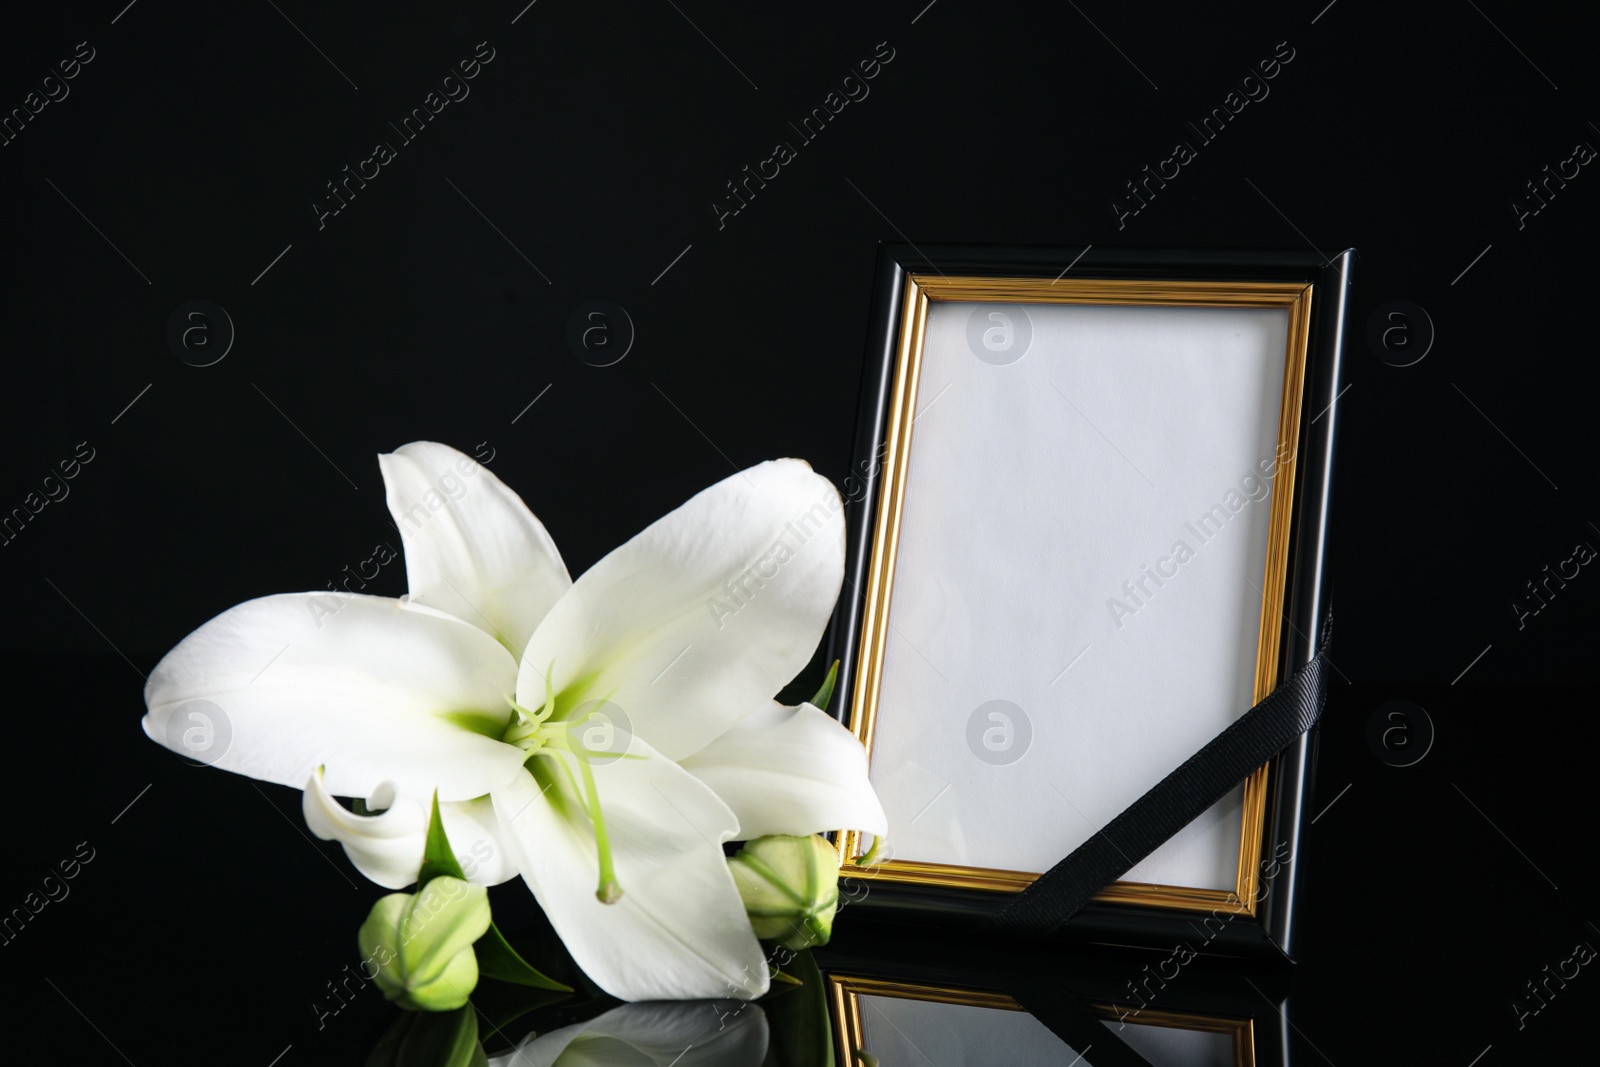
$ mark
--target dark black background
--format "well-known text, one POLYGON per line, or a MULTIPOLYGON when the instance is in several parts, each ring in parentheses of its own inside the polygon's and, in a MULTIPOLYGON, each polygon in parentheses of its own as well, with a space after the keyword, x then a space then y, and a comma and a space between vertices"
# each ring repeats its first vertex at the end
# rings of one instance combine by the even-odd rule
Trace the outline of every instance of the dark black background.
MULTIPOLYGON (((1359 324, 1379 302, 1405 298, 1428 309, 1438 338, 1422 363, 1392 368, 1358 341, 1348 355, 1334 532, 1339 682, 1323 730, 1311 840, 1302 963, 1292 982, 1296 1052, 1303 1062, 1531 1062, 1573 1043, 1600 990, 1586 969, 1519 1030, 1511 1001, 1595 928, 1592 669, 1600 579, 1586 569, 1520 629, 1510 601, 1582 541, 1597 545, 1589 315, 1600 180, 1586 168, 1520 228, 1511 200, 1597 130, 1592 25, 1573 9, 1478 3, 1121 4, 752 5, 724 3, 345 5, 112 2, 33 9, 0 40, 0 109, 14 108, 83 40, 96 56, 0 155, 4 229, 0 512, 9 513, 85 440, 95 459, 0 552, 4 575, 8 826, 0 910, 10 910, 83 840, 96 858, 1 954, 8 1031, 38 1031, 70 1058, 268 1063, 357 1061, 388 1016, 375 992, 318 1028, 309 1004, 355 955, 354 931, 374 895, 333 847, 308 839, 293 791, 188 767, 141 735, 141 674, 188 631, 235 602, 275 591, 322 588, 394 536, 373 457, 414 438, 493 448, 492 468, 541 514, 574 573, 703 486, 759 459, 794 454, 841 480, 849 465, 876 246, 883 241, 1360 249, 1359 324), (1285 40, 1295 57, 1215 142, 1120 230, 1111 201, 1285 40), (324 229, 310 205, 483 40, 495 60, 324 229), (886 40, 893 62, 740 213, 719 223, 711 202, 886 40), (1383 765, 1364 739, 1371 709, 1396 696, 1424 705, 1438 730, 1433 751, 1410 769, 1383 765), (167 347, 167 318, 192 298, 226 307, 238 336, 224 361, 196 369, 167 347), (565 343, 568 316, 591 298, 624 306, 638 337, 620 364, 588 366, 565 343)), ((374 591, 402 593, 402 570, 388 566, 374 591)))

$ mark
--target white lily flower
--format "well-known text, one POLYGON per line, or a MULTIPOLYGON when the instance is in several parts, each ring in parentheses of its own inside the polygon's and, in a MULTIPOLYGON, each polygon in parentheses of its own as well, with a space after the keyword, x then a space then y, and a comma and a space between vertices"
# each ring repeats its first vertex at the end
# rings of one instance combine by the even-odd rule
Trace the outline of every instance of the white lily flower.
POLYGON ((761 1007, 741 1001, 716 1001, 626 1004, 583 1023, 524 1038, 513 1051, 489 1059, 490 1067, 757 1067, 765 1061, 769 1039, 769 1027, 761 1007))
POLYGON ((232 740, 212 766, 303 789, 305 818, 318 837, 341 842, 353 864, 376 883, 395 890, 414 882, 422 857, 429 801, 437 791, 443 823, 470 881, 488 886, 521 874, 577 962, 604 991, 626 1000, 758 996, 768 988, 767 967, 723 858, 723 841, 851 828, 881 836, 887 821, 867 778, 865 753, 848 731, 815 707, 782 708, 770 698, 806 664, 836 601, 843 576, 843 507, 834 487, 797 460, 763 462, 701 492, 571 581, 545 527, 496 476, 453 448, 419 441, 380 458, 391 513, 404 538, 409 595, 400 599, 324 592, 270 596, 229 609, 186 638, 158 664, 146 687, 145 733, 186 755, 169 726, 195 700, 222 709, 232 740), (350 812, 335 797, 365 797, 370 815, 350 812))

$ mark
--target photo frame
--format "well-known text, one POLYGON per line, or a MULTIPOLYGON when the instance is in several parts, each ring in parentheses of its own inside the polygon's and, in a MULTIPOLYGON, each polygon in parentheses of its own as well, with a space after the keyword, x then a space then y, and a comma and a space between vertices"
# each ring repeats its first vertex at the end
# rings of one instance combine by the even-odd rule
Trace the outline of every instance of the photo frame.
MULTIPOLYGON (((916 1062, 919 1057, 882 1054, 886 1042, 917 1047, 911 1032, 938 1038, 936 1046, 952 1063, 1005 1061, 1042 1063, 1092 1050, 1092 1042, 1080 1050, 1067 1044, 1032 1017, 1022 1005, 1005 993, 864 976, 828 975, 828 995, 835 1026, 836 1062, 849 1067, 861 1067, 863 1050, 884 1062, 916 1062), (881 1020, 882 1032, 873 1024, 881 1020)), ((1151 1009, 1140 1012, 1132 1023, 1122 1028, 1121 1039, 1158 1064, 1203 1064, 1209 1067, 1257 1067, 1255 1024, 1251 1018, 1151 1009)), ((1089 1012, 1110 1024, 1129 1012, 1129 1006, 1107 1002, 1090 1005, 1089 1012)))
MULTIPOLYGON (((854 468, 843 489, 850 507, 846 594, 829 642, 841 664, 839 716, 864 744, 891 823, 888 851, 860 871, 873 887, 867 912, 922 921, 977 920, 995 911, 1311 658, 1327 600, 1324 575, 1338 367, 1347 325, 1353 251, 1330 260, 1296 253, 886 246, 881 253, 854 468)), ((1208 952, 1290 951, 1294 887, 1314 737, 1306 736, 1248 778, 1238 791, 1103 891, 1062 936, 1127 943, 1160 942, 1202 912, 1224 920, 1208 952)), ((847 865, 870 851, 864 836, 843 831, 837 841, 847 865)))
POLYGON ((858 1049, 883 1062, 922 1062, 925 1057, 943 1063, 1054 1062, 1121 1067, 1144 1063, 1157 1067, 1285 1067, 1290 1063, 1291 1005, 1288 993, 1292 969, 1279 958, 1256 963, 1191 955, 1165 958, 1142 952, 1117 952, 1094 948, 1047 948, 987 939, 929 938, 875 923, 848 939, 819 948, 814 956, 823 976, 837 1062, 844 1067, 862 1065, 858 1049))

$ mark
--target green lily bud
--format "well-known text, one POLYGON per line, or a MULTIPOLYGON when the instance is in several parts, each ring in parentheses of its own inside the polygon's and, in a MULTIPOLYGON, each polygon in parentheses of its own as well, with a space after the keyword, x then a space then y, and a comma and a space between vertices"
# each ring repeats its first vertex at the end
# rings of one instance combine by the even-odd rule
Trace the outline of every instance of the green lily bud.
POLYGON ((838 900, 838 855, 834 846, 820 836, 773 835, 748 842, 728 862, 757 938, 775 941, 794 951, 828 943, 838 900))
POLYGON ((378 900, 357 935, 363 958, 378 969, 374 979, 386 997, 408 1011, 448 1011, 465 1005, 480 976, 472 944, 490 928, 491 914, 486 889, 449 876, 433 877, 417 894, 393 893, 378 900))

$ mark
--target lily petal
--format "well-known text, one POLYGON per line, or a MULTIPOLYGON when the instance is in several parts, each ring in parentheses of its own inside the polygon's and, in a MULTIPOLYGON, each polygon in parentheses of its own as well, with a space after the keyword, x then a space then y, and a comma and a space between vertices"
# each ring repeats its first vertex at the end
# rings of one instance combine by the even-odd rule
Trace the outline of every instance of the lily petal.
POLYGON ((543 703, 547 671, 551 671, 555 690, 565 696, 609 700, 631 720, 632 729, 672 761, 696 752, 780 689, 809 661, 836 603, 843 576, 843 506, 835 487, 799 459, 764 462, 706 489, 605 557, 583 574, 538 627, 522 658, 517 699, 531 708, 543 703))
MULTIPOLYGON (((388 889, 401 889, 417 881, 424 854, 429 817, 428 807, 418 799, 400 795, 391 781, 381 784, 367 800, 367 809, 380 812, 375 815, 359 815, 340 805, 326 789, 320 771, 308 779, 301 806, 308 826, 319 839, 339 841, 353 865, 367 878, 388 889)), ((445 831, 468 882, 486 886, 503 883, 519 874, 498 837, 498 825, 488 796, 471 800, 441 803, 440 812, 445 831)))
POLYGON ((519 657, 539 621, 572 583, 562 559, 547 531, 526 505, 489 470, 461 452, 436 442, 413 442, 379 458, 389 509, 403 539, 410 598, 444 611, 488 631, 519 657))
POLYGON ((205 720, 208 747, 200 758, 221 769, 300 789, 318 766, 326 766, 325 785, 336 796, 367 796, 391 779, 401 794, 421 798, 438 789, 441 800, 465 800, 484 795, 519 772, 525 753, 496 739, 510 713, 503 700, 516 675, 513 657, 486 633, 443 612, 389 598, 312 593, 270 596, 240 604, 202 626, 165 656, 150 675, 144 695, 149 710, 141 724, 149 737, 183 755, 196 755, 185 745, 186 722, 205 720))
POLYGON ((387 809, 376 815, 363 816, 347 810, 325 789, 320 769, 308 778, 302 800, 302 809, 308 828, 321 840, 339 840, 353 865, 367 878, 388 889, 400 889, 416 881, 422 862, 429 815, 417 800, 397 795, 391 782, 382 783, 369 800, 369 807, 387 809))
MULTIPOLYGON (((535 775, 521 775, 491 793, 506 841, 537 900, 578 965, 607 993, 625 1000, 756 997, 768 989, 767 967, 720 847, 738 831, 737 819, 710 789, 634 737, 626 757, 593 770, 622 895, 614 905, 596 899, 599 874, 598 854, 590 823, 569 784, 543 759, 534 762, 535 775)), ((578 773, 574 757, 560 756, 575 777, 578 773)))
POLYGON ((486 795, 471 800, 440 802, 440 813, 447 837, 468 882, 486 886, 498 885, 517 877, 520 873, 512 856, 506 846, 490 797, 486 795))
POLYGON ((759 1006, 742 1001, 718 1000, 624 1004, 588 1021, 542 1034, 530 1034, 510 1053, 489 1059, 490 1067, 581 1067, 585 1065, 637 1064, 654 1067, 760 1067, 766 1057, 769 1035, 765 1014, 759 1006))
POLYGON ((853 734, 830 716, 808 703, 792 708, 774 703, 745 717, 700 752, 680 762, 682 767, 711 787, 739 818, 741 839, 771 835, 804 835, 843 829, 861 830, 881 837, 888 831, 885 812, 869 781, 866 752, 853 734))

